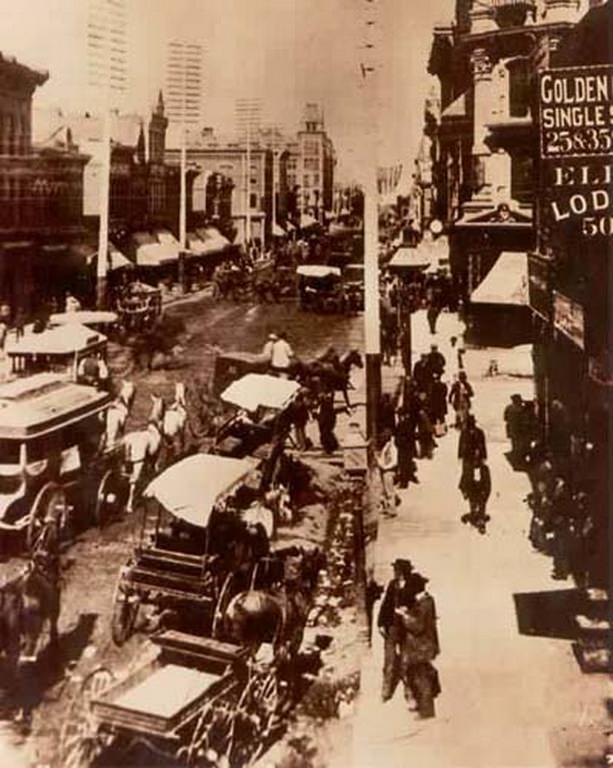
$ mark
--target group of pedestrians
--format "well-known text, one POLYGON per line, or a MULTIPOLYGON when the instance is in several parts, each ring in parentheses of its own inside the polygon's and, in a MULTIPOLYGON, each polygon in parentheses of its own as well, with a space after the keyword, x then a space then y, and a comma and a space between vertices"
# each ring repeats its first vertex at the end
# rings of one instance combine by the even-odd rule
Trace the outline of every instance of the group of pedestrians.
POLYGON ((405 698, 410 707, 423 719, 435 717, 435 700, 441 691, 438 673, 432 663, 440 651, 436 623, 437 619, 434 599, 427 590, 428 579, 414 571, 412 563, 406 559, 396 559, 393 563, 394 576, 387 586, 379 611, 377 624, 384 641, 384 660, 382 698, 384 702, 391 700, 399 683, 403 684, 405 698))

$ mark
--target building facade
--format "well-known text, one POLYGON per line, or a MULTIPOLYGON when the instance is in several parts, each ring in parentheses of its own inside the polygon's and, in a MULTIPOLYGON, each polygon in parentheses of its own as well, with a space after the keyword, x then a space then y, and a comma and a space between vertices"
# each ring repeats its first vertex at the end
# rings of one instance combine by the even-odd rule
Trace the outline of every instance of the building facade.
POLYGON ((28 314, 45 298, 50 284, 70 280, 70 245, 82 235, 83 172, 88 157, 80 152, 70 136, 64 146, 34 146, 32 139, 32 99, 35 89, 43 85, 48 78, 47 73, 34 70, 12 59, 0 58, 0 299, 11 307, 14 313, 19 307, 28 314))
POLYGON ((534 207, 536 180, 534 79, 539 60, 553 52, 587 9, 587 3, 568 0, 457 0, 453 25, 435 28, 428 70, 440 79, 440 116, 434 133, 437 159, 433 169, 435 190, 434 212, 447 226, 450 236, 450 261, 456 286, 467 308, 469 327, 480 340, 507 345, 529 340, 531 334, 527 301, 527 254, 535 248, 535 224, 534 207), (497 298, 491 291, 481 291, 489 300, 481 304, 475 291, 489 278, 490 284, 506 284, 509 289, 497 298), (488 339, 480 335, 479 327, 492 332, 488 339))

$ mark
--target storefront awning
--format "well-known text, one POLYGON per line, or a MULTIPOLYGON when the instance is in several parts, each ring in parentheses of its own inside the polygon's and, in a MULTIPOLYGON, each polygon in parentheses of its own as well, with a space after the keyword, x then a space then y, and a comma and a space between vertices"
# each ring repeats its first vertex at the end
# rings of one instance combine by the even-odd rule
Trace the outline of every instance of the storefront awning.
POLYGON ((312 216, 308 214, 302 214, 300 217, 300 228, 305 229, 314 226, 318 224, 317 220, 312 216))
POLYGON ((286 232, 285 231, 279 224, 275 223, 272 228, 272 232, 273 236, 278 237, 282 237, 286 236, 286 232))
POLYGON ((503 252, 479 286, 474 290, 471 296, 471 303, 488 304, 496 304, 518 306, 528 306, 529 301, 528 290, 528 269, 527 254, 520 252, 503 252))
POLYGON ((160 243, 148 243, 137 247, 136 252, 136 265, 144 267, 159 267, 174 262, 178 260, 178 250, 172 249, 160 243))
POLYGON ((388 267, 397 269, 404 268, 413 268, 422 269, 428 267, 431 263, 431 258, 430 254, 425 252, 425 250, 418 247, 414 248, 404 246, 400 246, 390 261, 388 267))

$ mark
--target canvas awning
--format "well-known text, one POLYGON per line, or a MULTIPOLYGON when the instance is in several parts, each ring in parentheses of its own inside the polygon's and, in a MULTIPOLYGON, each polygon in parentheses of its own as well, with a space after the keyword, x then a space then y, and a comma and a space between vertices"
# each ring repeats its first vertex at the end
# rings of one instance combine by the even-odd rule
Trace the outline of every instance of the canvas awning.
MULTIPOLYGON (((108 244, 107 270, 112 271, 123 268, 133 268, 134 264, 110 242, 108 244)), ((85 260, 88 265, 94 265, 97 258, 97 246, 91 243, 86 243, 71 244, 70 251, 76 257, 85 260)))
POLYGON ((51 325, 56 325, 79 324, 83 326, 110 325, 117 322, 118 316, 115 312, 109 311, 83 310, 77 311, 51 314, 49 321, 51 325))
POLYGON ((418 247, 414 248, 404 246, 400 246, 390 261, 387 267, 396 269, 405 268, 413 268, 422 269, 428 267, 432 262, 432 254, 426 249, 418 247))
POLYGON ((527 254, 519 252, 502 252, 484 279, 471 295, 471 302, 482 304, 495 304, 521 306, 528 306, 529 301, 528 292, 528 269, 527 254))
POLYGON ((18 340, 8 340, 6 346, 6 352, 10 355, 28 355, 37 354, 60 355, 70 354, 106 341, 106 336, 78 323, 62 325, 46 330, 41 333, 27 333, 18 340))
POLYGON ((272 228, 272 232, 273 236, 278 237, 282 237, 286 236, 286 232, 278 223, 274 223, 272 228))
POLYGON ((300 228, 305 229, 314 226, 318 224, 317 220, 312 216, 308 214, 302 214, 300 217, 300 228))
POLYGON ((147 267, 159 267, 178 260, 178 250, 161 243, 147 243, 137 247, 136 252, 136 262, 138 266, 147 267))
POLYGON ((256 411, 259 407, 263 407, 278 410, 285 408, 294 398, 301 387, 297 382, 280 378, 266 374, 260 374, 250 373, 231 383, 221 395, 222 400, 250 412, 256 411))
POLYGON ((154 498, 169 512, 176 517, 196 526, 204 528, 208 525, 213 508, 222 497, 232 492, 254 467, 254 463, 246 459, 237 459, 208 454, 199 453, 188 457, 172 465, 150 483, 144 492, 145 497, 154 498))
POLYGON ((326 265, 299 265, 296 270, 296 274, 305 277, 325 278, 332 275, 340 277, 341 273, 340 268, 326 265))

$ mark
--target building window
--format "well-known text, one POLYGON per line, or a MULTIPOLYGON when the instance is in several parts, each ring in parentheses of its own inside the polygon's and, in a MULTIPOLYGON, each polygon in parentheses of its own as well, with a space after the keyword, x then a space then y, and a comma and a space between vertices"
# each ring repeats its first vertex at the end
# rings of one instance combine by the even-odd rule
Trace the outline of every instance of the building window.
POLYGON ((534 176, 534 165, 533 158, 528 155, 523 157, 513 157, 511 167, 511 197, 521 202, 532 202, 534 198, 535 181, 534 176))
POLYGON ((257 177, 251 177, 250 180, 251 185, 256 185, 258 184, 258 180, 257 177))
POLYGON ((305 155, 316 156, 320 155, 320 146, 319 142, 311 140, 304 141, 303 150, 305 155))
POLYGON ((303 178, 303 185, 305 188, 309 188, 311 184, 311 179, 309 175, 305 174, 303 178))
POLYGON ((252 209, 256 209, 258 204, 258 197, 256 193, 250 193, 249 198, 249 202, 251 210, 252 209))
POLYGON ((320 163, 318 157, 306 157, 304 161, 304 166, 305 170, 314 171, 318 171, 320 163))
POLYGON ((313 177, 313 185, 315 186, 319 186, 320 182, 320 175, 318 174, 314 174, 313 177))

